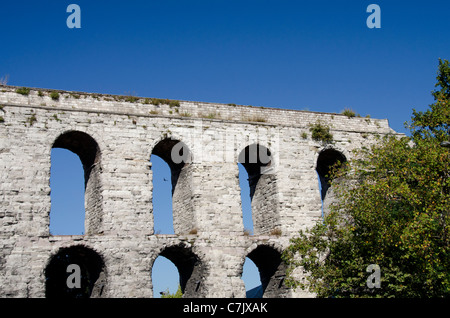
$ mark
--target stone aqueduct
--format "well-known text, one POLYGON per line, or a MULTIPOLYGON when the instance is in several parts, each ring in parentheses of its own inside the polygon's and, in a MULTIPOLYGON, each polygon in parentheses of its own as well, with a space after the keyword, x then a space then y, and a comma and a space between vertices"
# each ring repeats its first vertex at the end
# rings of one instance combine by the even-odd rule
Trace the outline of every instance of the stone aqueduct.
POLYGON ((245 297, 245 287, 241 277, 245 258, 249 257, 258 266, 265 297, 299 297, 312 295, 288 289, 284 283, 284 266, 279 256, 297 231, 312 225, 322 215, 322 203, 317 171, 322 179, 328 165, 338 158, 351 159, 353 150, 376 141, 375 136, 394 133, 385 120, 303 111, 210 103, 166 100, 39 89, 21 90, 17 87, 0 86, 0 163, 1 167, 0 242, 0 297, 50 297, 60 294, 64 284, 65 266, 72 261, 81 265, 83 283, 91 297, 153 297, 151 273, 153 263, 159 255, 167 257, 177 266, 185 297, 245 297), (79 155, 85 171, 85 235, 55 236, 49 233, 50 191, 50 154, 53 147, 65 148, 79 155), (154 233, 152 206, 152 179, 151 154, 156 154, 168 163, 172 171, 174 235, 159 235, 154 233), (242 162, 249 175, 254 233, 249 235, 244 232, 237 162, 242 162), (309 126, 320 121, 330 126, 335 142, 326 145, 312 139, 309 126), (262 160, 258 154, 267 154, 269 160, 262 160), (173 154, 179 155, 183 160, 174 159, 173 154))

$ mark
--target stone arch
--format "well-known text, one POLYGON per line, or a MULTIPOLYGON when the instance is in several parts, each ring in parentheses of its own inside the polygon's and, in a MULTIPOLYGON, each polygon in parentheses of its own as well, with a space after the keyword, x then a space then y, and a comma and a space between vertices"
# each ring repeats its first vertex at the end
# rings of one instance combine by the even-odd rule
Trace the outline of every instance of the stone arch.
POLYGON ((286 267, 281 258, 282 251, 281 249, 269 244, 253 244, 248 250, 242 262, 242 267, 246 256, 258 267, 261 283, 261 297, 279 298, 288 296, 290 290, 285 286, 284 281, 286 273, 286 267))
POLYGON ((188 233, 196 228, 194 220, 193 207, 191 200, 192 196, 192 154, 188 146, 180 140, 167 137, 159 141, 153 148, 151 154, 156 155, 165 161, 169 165, 171 172, 172 194, 173 225, 175 234, 184 234, 188 233))
POLYGON ((75 130, 71 130, 63 133, 58 136, 53 143, 52 148, 63 148, 71 151, 77 155, 80 159, 84 170, 85 192, 85 234, 97 234, 102 232, 103 212, 101 194, 101 175, 102 171, 101 164, 101 152, 98 144, 95 139, 85 132, 75 130))
MULTIPOLYGON (((335 197, 331 183, 332 177, 330 174, 333 168, 337 168, 347 163, 347 159, 343 152, 332 147, 326 147, 319 152, 316 163, 316 169, 318 177, 321 187, 321 195, 322 205, 324 216, 328 213, 330 204, 335 200, 335 197)), ((339 182, 339 180, 334 180, 334 182, 339 182)))
POLYGON ((343 152, 331 147, 328 147, 321 150, 318 155, 316 163, 316 170, 319 176, 320 181, 322 186, 321 194, 322 200, 325 199, 326 194, 329 188, 331 180, 330 172, 335 165, 339 165, 344 164, 347 160, 343 152))
POLYGON ((192 248, 182 243, 165 247, 159 252, 158 256, 162 256, 170 260, 178 269, 180 280, 180 286, 183 293, 183 297, 191 298, 204 297, 206 294, 206 289, 204 285, 204 281, 206 276, 206 267, 203 261, 193 252, 192 248))
POLYGON ((153 152, 154 148, 163 141, 167 140, 171 140, 176 142, 181 142, 188 150, 188 158, 185 163, 192 163, 194 159, 194 153, 193 149, 194 145, 193 145, 181 135, 171 132, 169 133, 164 133, 160 135, 151 141, 148 156, 150 156, 153 152))
POLYGON ((84 245, 75 245, 67 247, 62 247, 57 252, 50 256, 44 271, 45 279, 45 296, 48 298, 91 298, 105 297, 105 293, 107 284, 107 273, 103 257, 93 249, 84 245), (79 266, 80 270, 80 278, 81 288, 69 288, 66 281, 72 272, 67 269, 70 264, 75 264, 79 266))
POLYGON ((253 143, 241 150, 238 156, 238 163, 241 163, 248 173, 248 181, 250 189, 250 193, 254 234, 268 234, 275 230, 279 225, 279 221, 277 187, 277 181, 275 171, 273 168, 274 162, 273 155, 269 148, 259 144, 253 143))
POLYGON ((176 189, 177 182, 181 172, 185 166, 191 163, 191 153, 187 145, 181 141, 176 139, 166 138, 161 140, 154 146, 151 154, 156 155, 160 157, 168 164, 171 169, 172 173, 172 193, 176 189))

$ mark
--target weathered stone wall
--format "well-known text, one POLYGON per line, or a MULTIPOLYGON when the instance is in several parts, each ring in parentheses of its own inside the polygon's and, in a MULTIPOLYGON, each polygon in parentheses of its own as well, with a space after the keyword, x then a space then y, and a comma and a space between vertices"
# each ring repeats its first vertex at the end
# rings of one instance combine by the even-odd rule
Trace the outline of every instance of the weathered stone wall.
POLYGON ((260 269, 268 297, 296 297, 309 295, 289 290, 283 285, 283 263, 277 263, 280 254, 298 230, 312 225, 321 215, 321 198, 316 170, 318 155, 325 145, 311 139, 309 125, 320 121, 329 125, 335 141, 330 147, 342 153, 349 161, 352 157, 351 150, 375 142, 374 136, 393 133, 386 120, 348 117, 336 114, 195 102, 159 103, 150 99, 59 91, 59 99, 51 99, 49 90, 32 89, 27 96, 16 93, 16 87, 0 86, 0 163, 2 172, 0 178, 0 295, 4 297, 45 297, 46 268, 64 247, 83 246, 74 250, 85 250, 100 256, 104 267, 91 295, 103 297, 152 297, 151 271, 154 260, 160 255, 166 256, 178 266, 186 297, 245 297, 245 288, 241 277, 245 257, 250 257, 260 269), (49 232, 50 194, 50 155, 52 147, 60 146, 76 152, 84 164, 86 179, 86 234, 82 236, 52 236, 49 232), (183 166, 177 180, 173 197, 175 235, 155 235, 152 208, 152 174, 150 156, 158 142, 166 139, 183 141, 189 151, 191 160, 183 166), (252 202, 255 236, 245 235, 243 226, 237 163, 239 154, 248 146, 255 143, 266 147, 271 153, 270 173, 260 175, 252 202), (85 136, 92 138, 98 148, 95 152, 85 136), (60 137, 69 141, 54 144, 60 137))

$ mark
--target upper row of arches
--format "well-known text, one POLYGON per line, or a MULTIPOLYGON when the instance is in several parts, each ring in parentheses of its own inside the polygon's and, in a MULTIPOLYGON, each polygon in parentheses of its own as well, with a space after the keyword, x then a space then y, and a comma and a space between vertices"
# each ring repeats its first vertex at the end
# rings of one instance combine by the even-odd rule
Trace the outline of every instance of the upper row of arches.
MULTIPOLYGON (((279 225, 278 212, 278 203, 271 194, 278 192, 276 176, 269 170, 273 166, 274 158, 270 149, 260 144, 250 144, 240 151, 237 157, 237 162, 240 167, 239 172, 241 191, 247 195, 242 195, 242 207, 244 214, 244 224, 247 218, 247 227, 253 227, 250 232, 257 234, 268 233, 279 225), (250 212, 251 223, 248 216, 250 212)), ((58 211, 54 211, 54 202, 59 199, 52 196, 52 208, 50 218, 50 230, 52 234, 96 234, 100 231, 103 215, 101 200, 101 152, 98 143, 87 133, 79 131, 69 131, 58 136, 52 146, 52 162, 51 181, 52 193, 54 192, 53 181, 59 173, 53 170, 54 162, 58 156, 56 150, 63 149, 67 150, 78 156, 83 176, 84 198, 84 225, 83 233, 63 233, 52 228, 53 219, 58 219, 58 211)), ((184 199, 192 197, 191 188, 185 184, 186 180, 190 180, 192 173, 190 166, 192 162, 192 154, 188 146, 180 140, 165 137, 157 142, 151 151, 151 157, 156 156, 167 164, 170 175, 162 181, 171 184, 170 191, 172 206, 173 231, 177 234, 187 233, 193 229, 186 220, 193 220, 193 207, 184 199)), ((324 200, 329 188, 329 173, 332 166, 339 162, 343 163, 347 161, 345 156, 340 150, 328 147, 319 152, 316 163, 316 168, 321 194, 321 199, 324 200)), ((153 179, 153 187, 158 186, 153 179)), ((59 207, 65 210, 70 207, 59 207)), ((63 170, 71 167, 63 166, 63 170)), ((155 170, 155 163, 151 169, 155 170)), ((155 191, 153 196, 155 201, 155 191)))

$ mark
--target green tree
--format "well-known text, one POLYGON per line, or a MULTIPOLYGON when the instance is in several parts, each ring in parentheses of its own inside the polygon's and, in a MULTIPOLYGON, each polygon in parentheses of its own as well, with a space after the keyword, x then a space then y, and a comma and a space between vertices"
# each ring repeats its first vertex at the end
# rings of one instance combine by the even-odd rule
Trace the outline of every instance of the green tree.
POLYGON ((321 297, 450 297, 449 213, 450 201, 450 149, 442 147, 440 143, 449 139, 448 127, 449 123, 450 69, 448 61, 440 61, 436 86, 441 88, 433 92, 435 101, 426 112, 413 111, 412 122, 406 125, 411 129, 411 137, 398 138, 391 136, 383 137, 377 145, 357 151, 354 160, 331 173, 340 180, 332 185, 338 199, 326 217, 308 230, 300 232, 283 254, 283 259, 288 264, 287 282, 291 287, 307 289, 321 297), (365 269, 371 264, 378 264, 381 270, 381 288, 369 288, 367 282, 369 275, 365 269), (301 280, 296 278, 294 270, 304 270, 305 278, 301 280))
POLYGON ((161 296, 161 298, 182 298, 183 295, 180 284, 179 286, 178 284, 178 288, 176 292, 177 293, 171 294, 168 288, 161 296))
POLYGON ((440 59, 439 62, 437 81, 434 87, 440 87, 440 89, 432 92, 435 101, 426 112, 419 112, 413 110, 412 122, 409 126, 416 141, 419 138, 424 139, 429 138, 433 138, 440 142, 448 140, 450 129, 450 79, 450 70, 449 61, 440 59))

